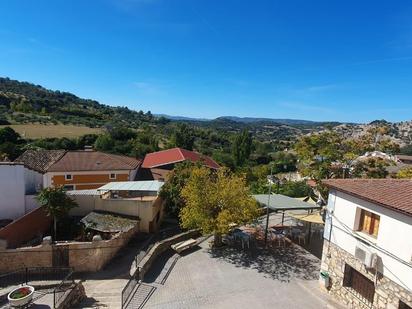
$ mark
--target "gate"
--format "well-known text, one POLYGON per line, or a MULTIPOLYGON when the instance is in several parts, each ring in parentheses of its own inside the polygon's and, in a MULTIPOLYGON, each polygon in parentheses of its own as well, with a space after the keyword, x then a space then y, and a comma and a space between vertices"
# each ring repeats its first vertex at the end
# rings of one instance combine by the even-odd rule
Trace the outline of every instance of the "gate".
POLYGON ((67 246, 62 246, 58 245, 60 246, 53 246, 53 248, 52 263, 53 267, 68 267, 69 265, 69 247, 67 246))

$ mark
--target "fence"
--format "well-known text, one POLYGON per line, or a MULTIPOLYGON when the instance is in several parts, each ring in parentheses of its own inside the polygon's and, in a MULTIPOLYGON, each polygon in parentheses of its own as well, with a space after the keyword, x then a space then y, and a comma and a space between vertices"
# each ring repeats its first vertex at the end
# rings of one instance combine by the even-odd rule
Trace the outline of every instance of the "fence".
POLYGON ((32 285, 44 285, 47 283, 52 286, 56 286, 53 290, 54 308, 57 308, 66 292, 73 286, 74 282, 72 268, 64 267, 33 267, 29 268, 26 268, 0 275, 0 289, 23 284, 32 285))
POLYGON ((122 308, 127 308, 127 304, 131 301, 131 299, 133 296, 133 294, 132 294, 136 287, 139 283, 139 269, 137 269, 135 273, 133 275, 129 280, 127 284, 122 291, 121 300, 122 308))
POLYGON ((74 286, 73 272, 71 271, 62 281, 53 291, 53 300, 54 308, 58 308, 67 292, 70 292, 72 287, 74 286))

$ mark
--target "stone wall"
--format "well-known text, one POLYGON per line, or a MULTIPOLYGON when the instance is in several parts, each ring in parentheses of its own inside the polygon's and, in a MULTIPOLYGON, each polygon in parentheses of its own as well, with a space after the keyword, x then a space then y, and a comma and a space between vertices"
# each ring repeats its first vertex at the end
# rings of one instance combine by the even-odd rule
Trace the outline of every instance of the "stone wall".
POLYGON ((71 266, 77 272, 93 272, 102 269, 117 253, 122 247, 126 245, 139 229, 138 224, 136 227, 109 240, 96 241, 90 242, 59 242, 51 245, 46 243, 35 247, 30 247, 14 249, 0 249, 0 273, 4 273, 27 267, 71 266), (53 265, 53 250, 59 247, 66 247, 69 251, 69 265, 53 265))
MULTIPOLYGON (((83 272, 98 271, 104 267, 117 253, 120 249, 126 245, 129 241, 139 230, 138 224, 135 228, 125 233, 123 233, 109 240, 96 241, 90 242, 73 242, 69 243, 69 259, 70 267, 73 267, 76 272, 83 272)), ((65 243, 59 243, 55 246, 65 246, 65 243)))
POLYGON ((182 241, 195 237, 199 236, 200 232, 197 230, 191 230, 186 232, 185 232, 171 237, 158 242, 154 244, 152 248, 148 251, 144 258, 140 261, 137 267, 139 270, 139 280, 143 280, 144 276, 158 256, 162 253, 169 249, 170 249, 171 245, 175 244, 182 241))
POLYGON ((363 302, 350 287, 344 287, 343 283, 345 264, 349 265, 361 273, 375 283, 375 271, 366 269, 362 262, 357 259, 352 255, 325 239, 324 243, 321 270, 329 273, 330 280, 329 293, 337 298, 349 308, 357 308, 362 309, 366 308, 389 309, 395 309, 399 308, 399 300, 412 307, 412 293, 380 274, 376 280, 375 293, 373 304, 363 302))
POLYGON ((0 249, 0 273, 5 273, 28 267, 48 267, 52 266, 52 249, 51 245, 44 244, 38 246, 32 247, 13 249, 0 249))

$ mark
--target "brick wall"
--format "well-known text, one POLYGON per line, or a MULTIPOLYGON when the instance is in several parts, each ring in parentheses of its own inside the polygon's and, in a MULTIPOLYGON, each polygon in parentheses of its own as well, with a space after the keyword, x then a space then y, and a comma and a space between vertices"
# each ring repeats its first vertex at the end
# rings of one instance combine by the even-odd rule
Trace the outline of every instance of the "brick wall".
POLYGON ((30 212, 9 224, 1 229, 0 230, 0 239, 7 240, 7 248, 14 248, 32 239, 37 236, 43 237, 49 230, 52 223, 52 218, 48 216, 42 207, 40 207, 30 212))

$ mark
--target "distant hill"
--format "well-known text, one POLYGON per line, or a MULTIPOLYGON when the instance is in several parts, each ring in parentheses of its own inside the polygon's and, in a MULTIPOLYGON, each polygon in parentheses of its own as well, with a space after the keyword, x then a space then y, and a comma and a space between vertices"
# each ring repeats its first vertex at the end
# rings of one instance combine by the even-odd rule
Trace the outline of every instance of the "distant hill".
POLYGON ((164 114, 155 114, 155 116, 162 117, 175 121, 183 121, 196 122, 200 121, 207 122, 223 122, 227 121, 236 123, 251 124, 278 124, 294 126, 318 126, 328 124, 335 126, 341 124, 340 122, 320 122, 307 120, 293 119, 284 119, 262 118, 248 117, 226 116, 222 116, 214 119, 200 118, 180 116, 175 116, 164 114))
POLYGON ((100 127, 110 124, 123 124, 128 126, 137 128, 144 123, 153 123, 157 121, 150 112, 136 111, 131 110, 126 107, 114 107, 105 105, 90 99, 82 99, 71 93, 58 91, 49 90, 39 85, 8 79, 10 78, 0 78, 0 124, 19 124, 36 123, 45 124, 49 123, 58 124, 69 124, 82 125, 90 127, 100 127))
MULTIPOLYGON (((331 122, 319 122, 307 120, 224 116, 213 119, 196 118, 181 116, 172 116, 163 114, 153 115, 149 112, 137 111, 124 107, 115 107, 102 104, 94 100, 80 98, 72 93, 52 90, 31 83, 18 81, 7 78, 0 78, 0 125, 17 124, 43 124, 74 125, 92 128, 98 128, 114 126, 124 126, 132 128, 156 127, 156 132, 162 135, 167 141, 173 129, 168 125, 177 122, 186 122, 199 129, 206 129, 217 135, 212 138, 217 140, 223 135, 236 133, 246 127, 253 135, 255 140, 263 142, 272 142, 281 141, 287 144, 293 143, 296 138, 305 134, 321 131, 331 127, 348 138, 365 134, 372 126, 388 126, 388 131, 385 135, 402 145, 408 145, 412 143, 412 121, 408 121, 396 123, 391 123, 384 120, 377 120, 367 124, 362 124, 331 122)), ((203 148, 208 149, 206 141, 203 148)), ((205 135, 201 131, 198 135, 205 135)))
POLYGON ((255 123, 259 122, 268 123, 270 122, 275 123, 289 125, 318 125, 322 123, 323 122, 318 122, 306 120, 290 119, 283 119, 263 118, 245 117, 229 116, 223 116, 216 119, 226 119, 231 120, 236 122, 247 123, 255 123))
POLYGON ((176 116, 164 114, 153 114, 157 117, 162 117, 170 120, 177 121, 209 121, 212 119, 202 118, 198 118, 182 116, 176 116))

